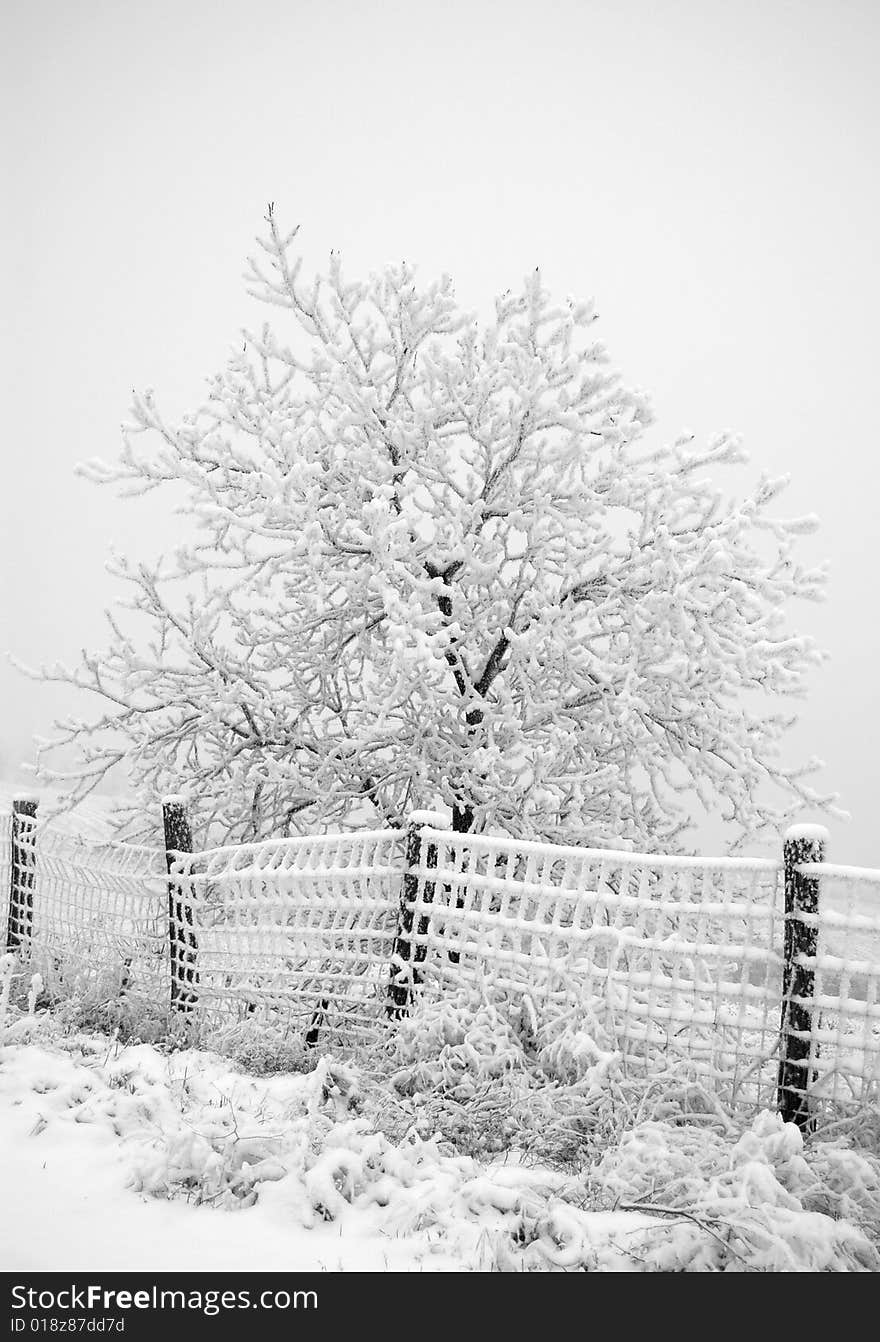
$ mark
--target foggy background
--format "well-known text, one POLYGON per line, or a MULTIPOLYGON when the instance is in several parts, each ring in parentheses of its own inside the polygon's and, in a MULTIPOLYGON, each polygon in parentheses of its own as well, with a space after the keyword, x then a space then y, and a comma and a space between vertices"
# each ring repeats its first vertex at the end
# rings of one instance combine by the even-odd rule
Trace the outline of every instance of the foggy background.
MULTIPOLYGON (((823 528, 798 546, 802 562, 832 561, 827 603, 791 607, 790 622, 831 650, 831 660, 815 674, 784 758, 793 763, 815 752, 828 764, 813 786, 839 792, 852 823, 832 822, 831 859, 880 867, 880 836, 876 836, 878 610, 876 402, 880 284, 877 169, 880 8, 869 0, 738 0, 420 3, 253 0, 244 8, 198 0, 149 4, 6 0, 2 49, 4 152, 0 648, 28 662, 77 661, 80 648, 106 644, 103 611, 121 592, 103 568, 111 542, 133 557, 152 557, 187 534, 161 494, 130 502, 74 476, 78 460, 116 457, 132 389, 153 386, 166 419, 195 407, 244 326, 284 319, 246 297, 241 273, 270 199, 283 229, 299 222, 307 265, 320 268, 336 247, 350 276, 406 258, 425 279, 449 270, 462 305, 482 311, 538 264, 553 295, 595 296, 601 317, 596 329, 627 382, 650 389, 657 415, 652 437, 742 431, 752 461, 743 483, 763 472, 793 475, 779 512, 818 512, 823 528)), ((12 783, 56 715, 87 714, 95 699, 25 680, 4 660, 0 665, 0 777, 12 783)))

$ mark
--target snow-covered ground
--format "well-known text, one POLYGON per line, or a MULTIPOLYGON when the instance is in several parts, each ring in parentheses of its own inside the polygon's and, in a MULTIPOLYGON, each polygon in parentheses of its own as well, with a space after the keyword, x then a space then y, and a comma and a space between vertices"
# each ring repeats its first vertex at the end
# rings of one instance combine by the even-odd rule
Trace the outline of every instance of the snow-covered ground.
POLYGON ((456 1036, 449 1007, 441 1027, 410 1035, 397 1062, 409 1065, 382 1078, 324 1056, 313 1070, 257 1075, 219 1054, 191 1049, 170 1052, 75 1030, 43 1014, 13 1016, 0 1037, 0 1142, 6 1152, 0 1254, 5 1270, 614 1270, 876 1270, 880 1199, 880 1160, 841 1137, 805 1148, 798 1131, 767 1112, 739 1128, 706 1104, 678 1107, 670 1090, 645 1091, 638 1105, 609 1075, 593 1069, 581 1089, 535 1078, 507 1063, 504 1028, 473 1013, 456 1036), (561 1160, 541 1159, 522 1119, 518 1129, 507 1120, 525 1100, 546 1115, 534 1127, 553 1128, 555 1116, 582 1115, 580 1158, 572 1147, 561 1160), (485 1141, 487 1115, 503 1139, 485 1141), (434 1077, 435 1092, 412 1090, 434 1077))
MULTIPOLYGON (((438 1142, 417 1140, 393 1147, 353 1114, 325 1066, 311 1073, 257 1078, 245 1075, 214 1055, 189 1051, 164 1056, 145 1044, 124 1048, 107 1039, 60 1037, 48 1024, 24 1020, 0 1052, 0 1140, 9 1154, 0 1255, 6 1269, 42 1270, 465 1270, 494 1266, 494 1240, 523 1200, 549 1198, 566 1179, 548 1170, 530 1170, 503 1161, 485 1168, 473 1161, 443 1154, 438 1142)), ((585 1222, 601 1244, 618 1231, 628 1235, 648 1221, 639 1213, 600 1213, 585 1222)))
MULTIPOLYGON (((267 1196, 268 1183, 258 1205, 239 1213, 187 1200, 187 1191, 180 1187, 178 1197, 157 1196, 139 1183, 144 1159, 168 1137, 157 1107, 131 1095, 119 1103, 119 1069, 101 1067, 103 1059, 93 1054, 82 1057, 27 1045, 18 1050, 13 1062, 6 1055, 1 1079, 0 1145, 7 1153, 0 1259, 7 1271, 204 1271, 378 1270, 414 1268, 432 1247, 383 1232, 367 1215, 355 1213, 337 1223, 320 1223, 308 1230, 280 1197, 267 1196), (122 1125, 112 1116, 126 1110, 122 1125)), ((182 1075, 174 1065, 167 1068, 150 1050, 130 1050, 133 1065, 156 1064, 170 1095, 182 1075)), ((437 1255, 437 1267, 456 1266, 452 1254, 437 1255)), ((229 1077, 214 1069, 214 1078, 228 1083, 229 1077)), ((189 1134, 178 1129, 178 1137, 185 1143, 189 1134)))

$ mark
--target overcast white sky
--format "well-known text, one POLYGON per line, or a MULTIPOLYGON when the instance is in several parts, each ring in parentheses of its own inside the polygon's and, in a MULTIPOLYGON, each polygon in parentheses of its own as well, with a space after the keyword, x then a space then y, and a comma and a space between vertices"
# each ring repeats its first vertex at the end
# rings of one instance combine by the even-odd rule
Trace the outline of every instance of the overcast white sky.
MULTIPOLYGON (((181 527, 157 498, 129 504, 73 475, 77 460, 115 456, 132 388, 152 385, 169 416, 194 407, 242 326, 263 317, 245 294, 240 272, 271 198, 283 223, 301 222, 304 250, 319 265, 335 246, 351 274, 405 257, 425 276, 448 270, 465 305, 482 308, 539 263, 553 292, 597 297, 603 338, 628 381, 652 390, 662 437, 734 427, 744 433, 756 472, 792 473, 787 513, 819 512, 824 529, 802 546, 804 558, 833 562, 828 603, 799 609, 792 620, 831 650, 791 740, 791 760, 816 752, 828 763, 821 784, 839 791, 853 821, 831 828, 835 860, 880 866, 876 808, 879 774, 876 688, 880 658, 878 583, 878 144, 880 7, 875 0, 580 0, 369 3, 344 0, 252 0, 248 3, 6 0, 2 48, 4 308, 0 646, 35 664, 103 646, 102 612, 118 590, 103 568, 110 543, 144 557, 172 544, 181 527)), ((4 664, 0 668, 0 767, 9 776, 58 713, 87 707, 69 692, 33 685, 4 664)))

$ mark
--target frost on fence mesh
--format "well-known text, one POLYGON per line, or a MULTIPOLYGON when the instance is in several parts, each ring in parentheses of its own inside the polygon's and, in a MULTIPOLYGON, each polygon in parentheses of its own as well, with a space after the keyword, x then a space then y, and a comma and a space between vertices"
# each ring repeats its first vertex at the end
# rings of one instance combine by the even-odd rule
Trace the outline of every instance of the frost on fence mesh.
POLYGON ((776 1089, 783 945, 783 895, 779 863, 765 860, 705 860, 586 850, 423 830, 416 915, 420 992, 435 997, 466 981, 490 991, 529 995, 539 1018, 549 1010, 591 1021, 621 1054, 625 1069, 643 1069, 658 1064, 679 1064, 730 1103, 772 1104, 776 1089))
POLYGON ((814 972, 809 1056, 803 1071, 809 1074, 809 1090, 814 1099, 826 1098, 836 1105, 880 1099, 880 872, 825 863, 803 865, 801 873, 819 876, 819 915, 804 915, 804 921, 818 926, 816 955, 805 957, 805 965, 814 972))
POLYGON ((23 974, 40 973, 47 993, 56 1000, 78 997, 90 1003, 128 998, 139 1004, 164 1005, 168 992, 167 890, 162 852, 126 845, 97 843, 62 832, 34 817, 18 816, 14 855, 9 817, 0 817, 3 836, 0 858, 3 889, 2 926, 14 934, 14 948, 23 974))
POLYGON ((0 811, 0 934, 2 934, 2 946, 0 946, 0 953, 6 950, 6 930, 8 926, 11 876, 11 814, 0 811))
POLYGON ((397 924, 402 870, 402 835, 397 829, 279 840, 212 850, 177 860, 172 873, 191 894, 178 930, 182 944, 194 940, 198 975, 197 996, 200 1016, 221 1025, 254 1018, 313 1042, 350 1044, 375 1036, 385 1021, 391 958, 397 924))

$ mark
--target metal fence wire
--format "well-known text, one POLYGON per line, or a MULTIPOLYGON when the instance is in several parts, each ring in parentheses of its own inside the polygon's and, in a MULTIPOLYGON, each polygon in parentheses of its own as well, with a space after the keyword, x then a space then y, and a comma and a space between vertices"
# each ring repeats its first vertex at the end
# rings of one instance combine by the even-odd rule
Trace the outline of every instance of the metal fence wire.
POLYGON ((77 997, 91 1001, 128 999, 133 1008, 154 1008, 168 997, 169 971, 168 901, 163 852, 127 845, 102 843, 63 832, 24 812, 0 824, 0 924, 7 929, 6 950, 16 955, 29 976, 39 972, 45 994, 54 1001, 77 997))
POLYGON ((669 1063, 687 1060, 692 1076, 710 1082, 733 1104, 746 1085, 752 1102, 766 1102, 775 1090, 775 1056, 780 1024, 781 924, 779 867, 772 861, 729 863, 578 849, 429 832, 424 835, 416 916, 430 913, 430 926, 418 940, 424 947, 424 991, 438 995, 461 981, 529 995, 540 1014, 549 1007, 578 1015, 588 1008, 629 1068, 648 1067, 661 1055, 669 1063), (436 847, 436 866, 426 864, 436 847))
POLYGON ((394 830, 299 838, 215 849, 190 856, 180 853, 172 868, 172 880, 189 893, 174 933, 195 959, 198 982, 190 987, 200 1015, 218 1023, 256 1018, 313 1043, 320 1037, 342 1047, 375 1038, 386 1022, 389 976, 399 913, 402 872, 402 833, 394 830))
POLYGON ((804 923, 815 930, 815 953, 804 957, 805 967, 813 973, 812 991, 807 1002, 810 1018, 804 1067, 812 1096, 842 1103, 853 1101, 880 1103, 880 871, 819 862, 800 867, 802 873, 818 880, 818 912, 801 916, 804 923))
POLYGON ((50 996, 120 997, 157 1011, 173 1006, 199 1024, 209 1042, 212 1030, 250 1021, 268 1024, 311 1045, 348 1050, 386 1036, 401 1016, 466 989, 547 1015, 591 1023, 618 1053, 627 1074, 673 1066, 705 1084, 730 1109, 765 1107, 776 1099, 781 1045, 796 1056, 793 1088, 835 1105, 877 1100, 880 1080, 880 872, 812 863, 798 868, 821 888, 816 912, 787 911, 784 863, 767 859, 708 859, 586 849, 448 831, 425 814, 412 816, 408 828, 288 839, 169 855, 157 850, 85 842, 21 814, 0 826, 0 909, 10 949, 28 973, 39 971, 50 996), (787 918, 807 929, 785 1004, 787 918), (791 1004, 805 1009, 779 1028, 791 1004))
MULTIPOLYGON (((777 1089, 782 1011, 785 912, 782 864, 773 860, 692 858, 570 848, 426 829, 422 830, 412 936, 418 948, 417 992, 434 998, 465 982, 529 996, 537 1004, 596 1018, 630 1070, 681 1064, 730 1107, 772 1104, 777 1089)), ((880 1072, 880 906, 857 893, 868 879, 880 884, 880 873, 818 867, 838 879, 812 920, 819 929, 817 952, 805 962, 815 975, 810 1027, 800 1083, 815 1098, 861 1102, 876 1097, 880 1072)))

